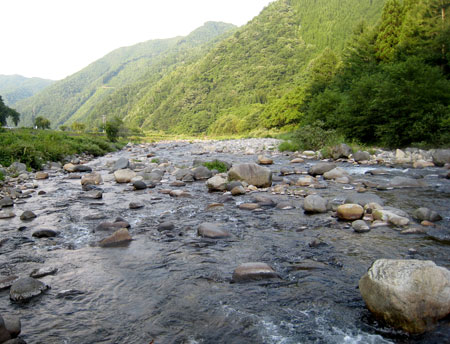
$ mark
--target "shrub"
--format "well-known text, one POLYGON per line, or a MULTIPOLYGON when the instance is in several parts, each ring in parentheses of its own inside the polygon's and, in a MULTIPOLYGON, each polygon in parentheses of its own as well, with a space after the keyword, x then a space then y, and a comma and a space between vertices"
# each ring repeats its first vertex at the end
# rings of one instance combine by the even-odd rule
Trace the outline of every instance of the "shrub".
POLYGON ((207 167, 210 170, 216 170, 221 173, 226 172, 227 172, 228 168, 226 164, 225 163, 218 160, 213 160, 215 161, 207 162, 203 163, 203 166, 207 167))

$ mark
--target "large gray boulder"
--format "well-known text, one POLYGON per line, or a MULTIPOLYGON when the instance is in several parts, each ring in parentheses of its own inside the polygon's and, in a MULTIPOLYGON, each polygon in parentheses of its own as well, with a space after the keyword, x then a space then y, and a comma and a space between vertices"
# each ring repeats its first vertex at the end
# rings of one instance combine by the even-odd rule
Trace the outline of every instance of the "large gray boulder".
POLYGON ((336 168, 336 164, 328 162, 320 162, 316 164, 312 166, 311 166, 308 172, 310 175, 314 176, 318 175, 322 175, 327 172, 335 168, 336 168))
POLYGON ((318 195, 308 195, 304 200, 304 202, 303 207, 306 213, 323 213, 327 212, 327 204, 328 204, 327 200, 318 195))
POLYGON ((358 151, 353 154, 353 159, 357 162, 366 161, 370 160, 371 157, 369 153, 365 151, 358 151))
POLYGON ((12 338, 9 332, 6 327, 3 317, 0 314, 0 343, 2 343, 12 338))
POLYGON ((129 169, 121 169, 114 172, 114 176, 117 183, 129 183, 135 176, 136 178, 136 173, 133 171, 129 169))
POLYGON ((431 329, 436 322, 450 314, 450 271, 445 268, 437 266, 433 261, 380 259, 376 261, 364 276, 359 280, 359 288, 362 296, 369 310, 377 317, 383 320, 391 326, 412 333, 422 333, 431 329))
POLYGON ((341 158, 347 158, 352 154, 352 150, 349 146, 344 143, 343 143, 336 146, 332 147, 331 154, 334 160, 341 158))
POLYGON ((260 166, 254 163, 245 163, 243 164, 234 165, 229 171, 228 174, 228 180, 239 180, 244 181, 248 183, 257 187, 270 187, 272 184, 272 174, 270 169, 260 166))
POLYGON ((124 157, 120 157, 115 163, 113 167, 113 171, 119 170, 120 169, 124 169, 128 168, 130 164, 128 159, 124 157))
POLYGON ((208 179, 212 177, 212 173, 207 167, 203 166, 199 166, 192 170, 194 177, 194 179, 197 180, 204 180, 208 179))
POLYGON ((450 149, 437 149, 432 153, 433 163, 437 166, 443 166, 447 163, 450 163, 450 149))

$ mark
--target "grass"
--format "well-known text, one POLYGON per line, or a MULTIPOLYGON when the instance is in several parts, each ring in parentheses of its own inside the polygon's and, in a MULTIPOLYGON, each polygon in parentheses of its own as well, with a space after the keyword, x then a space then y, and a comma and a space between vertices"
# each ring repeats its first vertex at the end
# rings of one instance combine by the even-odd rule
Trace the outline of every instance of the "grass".
POLYGON ((228 169, 226 164, 223 162, 217 160, 213 160, 215 161, 207 162, 203 163, 203 166, 207 167, 210 170, 216 170, 221 173, 227 172, 228 169))
POLYGON ((125 143, 111 143, 103 136, 88 134, 79 134, 48 130, 22 129, 2 129, 0 132, 0 165, 8 166, 15 161, 19 161, 34 169, 40 169, 42 165, 48 161, 61 161, 69 155, 85 153, 100 156, 108 152, 114 151, 122 147, 125 143))
POLYGON ((157 158, 153 158, 152 160, 151 158, 151 163, 154 163, 159 164, 160 162, 161 161, 157 158))
POLYGON ((4 181, 5 179, 5 177, 2 171, 0 171, 0 181, 4 181))

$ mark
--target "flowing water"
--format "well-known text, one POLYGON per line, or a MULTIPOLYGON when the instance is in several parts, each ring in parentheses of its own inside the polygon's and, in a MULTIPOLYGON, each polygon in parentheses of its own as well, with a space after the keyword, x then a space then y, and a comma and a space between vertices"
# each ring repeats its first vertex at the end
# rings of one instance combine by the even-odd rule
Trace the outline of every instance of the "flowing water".
MULTIPOLYGON (((441 321, 435 331, 419 336, 410 336, 377 323, 366 308, 357 288, 359 279, 377 258, 429 259, 450 269, 450 245, 429 239, 425 234, 403 235, 389 227, 375 228, 364 234, 354 233, 347 223, 337 221, 330 213, 321 215, 305 215, 301 207, 303 197, 260 193, 279 201, 289 200, 294 208, 286 210, 268 207, 258 212, 251 212, 237 208, 236 204, 251 201, 254 193, 227 200, 223 207, 207 210, 209 204, 224 201, 221 193, 208 193, 203 182, 190 183, 184 187, 193 197, 176 198, 157 192, 174 179, 168 172, 164 177, 167 181, 153 189, 133 192, 129 185, 116 184, 105 164, 122 156, 134 159, 143 159, 150 149, 136 147, 131 152, 123 151, 89 162, 90 166, 103 175, 103 200, 83 199, 79 180, 71 180, 58 172, 53 172, 49 180, 39 181, 39 190, 46 190, 46 195, 34 195, 13 207, 17 215, 24 210, 33 210, 39 217, 25 225, 18 217, 10 220, 0 220, 0 239, 8 238, 1 247, 0 262, 1 274, 27 274, 36 267, 57 267, 58 273, 40 278, 52 287, 49 291, 25 304, 11 303, 7 291, 0 291, 0 314, 18 315, 22 321, 22 337, 29 343, 291 343, 450 343, 450 326, 448 320, 441 321), (112 221, 119 216, 130 222, 133 241, 126 247, 102 248, 92 245, 106 234, 92 231, 101 221, 112 221), (233 270, 243 262, 265 261, 279 273, 281 278, 247 283, 230 283, 233 270), (231 239, 214 240, 199 238, 196 233, 201 222, 222 222, 233 235, 231 239), (51 228, 60 231, 58 238, 34 239, 31 234, 35 228, 51 228), (158 232, 158 223, 172 221, 176 228, 169 232, 158 232), (144 208, 132 210, 127 205, 132 201, 143 202, 144 208)), ((387 204, 410 213, 423 205, 437 211, 445 218, 439 224, 447 228, 450 222, 450 181, 438 177, 439 169, 412 170, 390 169, 390 175, 370 177, 364 174, 368 168, 342 164, 356 180, 386 181, 394 175, 422 174, 430 188, 375 191, 387 204)), ((198 156, 190 154, 201 144, 177 143, 163 143, 151 148, 160 160, 166 159, 176 165, 190 166, 195 158, 207 159, 220 158, 234 163, 255 161, 255 156, 229 153, 214 153, 198 156)), ((354 191, 329 181, 327 189, 315 191, 337 203, 354 191)), ((278 153, 271 168, 276 173, 282 166, 289 166, 289 157, 278 153)), ((298 176, 286 176, 294 181, 298 176)), ((307 163, 299 166, 306 169, 307 163)))

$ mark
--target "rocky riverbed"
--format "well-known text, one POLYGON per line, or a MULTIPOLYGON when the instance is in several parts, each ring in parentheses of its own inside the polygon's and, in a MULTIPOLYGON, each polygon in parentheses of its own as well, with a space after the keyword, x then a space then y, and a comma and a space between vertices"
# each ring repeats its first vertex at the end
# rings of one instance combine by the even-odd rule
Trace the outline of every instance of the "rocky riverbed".
MULTIPOLYGON (((322 161, 316 152, 279 153, 276 139, 249 139, 232 141, 163 142, 155 144, 129 145, 119 152, 96 159, 75 158, 69 165, 49 164, 43 172, 29 173, 19 163, 3 184, 0 195, 0 313, 8 322, 21 320, 20 337, 28 343, 442 343, 450 341, 449 318, 438 322, 433 330, 420 335, 411 335, 378 322, 366 307, 358 288, 358 282, 376 259, 430 260, 440 267, 450 269, 450 182, 448 178, 448 151, 430 152, 415 150, 351 154, 342 146, 334 152, 336 160, 322 161), (238 180, 242 163, 253 171, 251 183, 226 180, 232 175, 238 180), (227 173, 211 172, 201 164, 216 160, 232 170, 227 173), (258 173, 262 167, 271 171, 258 173)), ((0 336, 6 333, 0 320, 0 336)))

